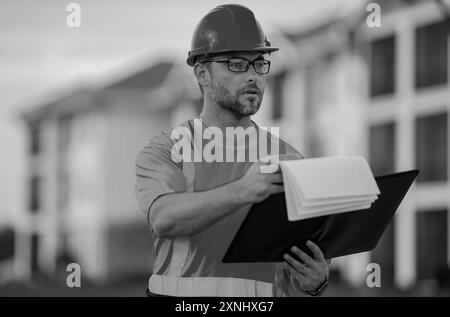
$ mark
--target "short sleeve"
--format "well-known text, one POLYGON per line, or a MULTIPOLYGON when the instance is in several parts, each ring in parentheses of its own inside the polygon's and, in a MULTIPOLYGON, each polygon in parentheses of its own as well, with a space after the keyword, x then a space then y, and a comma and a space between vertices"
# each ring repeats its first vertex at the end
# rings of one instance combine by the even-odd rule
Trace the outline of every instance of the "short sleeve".
POLYGON ((136 178, 135 193, 139 207, 148 219, 148 213, 153 202, 162 195, 170 193, 186 191, 185 179, 182 170, 182 165, 172 160, 171 154, 173 143, 168 133, 164 132, 152 138, 138 154, 136 162, 136 178))

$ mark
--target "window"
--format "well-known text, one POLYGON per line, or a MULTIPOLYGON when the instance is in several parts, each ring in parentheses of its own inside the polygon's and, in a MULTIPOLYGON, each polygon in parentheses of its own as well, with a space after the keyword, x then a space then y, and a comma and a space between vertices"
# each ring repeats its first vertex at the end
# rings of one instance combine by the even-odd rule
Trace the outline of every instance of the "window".
POLYGON ((32 273, 38 273, 39 271, 39 243, 40 245, 39 239, 40 241, 38 234, 34 233, 32 233, 30 237, 30 244, 31 250, 30 261, 30 266, 32 273))
POLYGON ((272 106, 272 119, 276 120, 281 118, 283 114, 283 88, 286 75, 287 74, 283 72, 281 73, 275 74, 272 78, 273 95, 272 106))
POLYGON ((415 87, 419 88, 442 84, 447 82, 447 31, 445 22, 441 22, 419 28, 416 30, 415 39, 415 87))
POLYGON ((369 154, 369 160, 371 168, 374 174, 377 175, 385 174, 394 172, 395 160, 394 154, 395 150, 395 126, 393 122, 389 123, 383 124, 382 125, 372 126, 369 133, 370 137, 369 154))
POLYGON ((381 280, 381 285, 394 285, 394 275, 395 265, 394 261, 395 257, 395 245, 394 241, 395 237, 395 222, 396 220, 394 216, 385 230, 383 234, 378 242, 376 246, 371 252, 370 257, 370 261, 379 264, 382 269, 381 280))
POLYGON ((371 43, 370 81, 370 95, 373 97, 386 94, 394 93, 395 89, 395 36, 390 36, 390 37, 378 40, 371 43))
POLYGON ((37 213, 40 207, 40 195, 39 190, 40 192, 40 179, 35 176, 31 178, 30 183, 30 193, 29 204, 29 208, 32 213, 37 213))
POLYGON ((447 267, 447 210, 443 209, 444 210, 420 211, 416 214, 417 242, 417 271, 419 279, 432 278, 436 278, 439 269, 447 267))
POLYGON ((13 228, 8 226, 1 228, 0 229, 0 262, 7 259, 11 259, 14 255, 15 237, 15 233, 13 228))
MULTIPOLYGON (((377 125, 370 127, 369 134, 369 162, 371 168, 375 176, 394 172, 395 162, 395 123, 393 122, 377 125)), ((371 254, 371 261, 380 264, 383 269, 382 279, 382 283, 390 285, 394 284, 394 253, 395 247, 394 243, 395 217, 389 224, 379 242, 371 254)))
POLYGON ((418 176, 418 181, 443 181, 447 179, 447 154, 448 150, 447 127, 447 114, 444 113, 434 115, 416 119, 416 165, 420 172, 418 176))
POLYGON ((29 124, 29 143, 30 147, 29 152, 33 155, 39 154, 41 145, 40 142, 41 127, 40 122, 36 121, 29 124))

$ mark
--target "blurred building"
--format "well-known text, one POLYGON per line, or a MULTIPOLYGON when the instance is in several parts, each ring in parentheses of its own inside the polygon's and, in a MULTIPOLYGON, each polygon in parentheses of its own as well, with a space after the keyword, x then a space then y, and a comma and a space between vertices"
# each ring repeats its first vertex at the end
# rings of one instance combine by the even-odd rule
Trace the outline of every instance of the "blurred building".
POLYGON ((286 139, 293 143, 307 157, 338 155, 363 155, 368 159, 375 175, 417 168, 420 172, 417 182, 410 190, 380 242, 373 252, 336 259, 334 268, 339 270, 346 279, 355 285, 365 285, 366 265, 372 261, 381 265, 383 285, 395 285, 403 289, 427 283, 432 285, 447 283, 450 262, 449 223, 448 211, 450 204, 448 115, 450 108, 448 32, 448 8, 443 1, 380 1, 382 27, 369 27, 366 21, 367 16, 366 7, 355 6, 341 9, 311 27, 286 34, 297 50, 297 58, 290 61, 293 66, 272 75, 271 122, 279 126, 286 139))
POLYGON ((151 234, 144 216, 138 209, 134 195, 135 175, 135 161, 138 152, 151 136, 198 111, 197 104, 193 102, 191 107, 182 107, 184 111, 178 111, 176 96, 181 93, 185 96, 192 94, 192 101, 199 97, 189 92, 194 87, 193 80, 183 80, 183 72, 179 72, 179 65, 172 61, 162 61, 149 67, 143 67, 138 71, 113 81, 100 89, 79 89, 48 103, 37 105, 23 115, 28 132, 27 171, 27 209, 17 217, 14 263, 15 276, 27 278, 39 272, 53 274, 58 267, 64 269, 68 263, 75 262, 81 265, 83 277, 98 282, 129 277, 135 275, 148 275, 151 271, 151 234), (175 88, 173 81, 184 83, 175 88), (182 114, 187 109, 193 113, 182 114))
POLYGON ((383 1, 383 27, 375 30, 364 27, 358 28, 356 36, 358 41, 364 48, 367 67, 364 75, 368 81, 367 88, 368 96, 367 111, 365 115, 368 148, 366 152, 375 173, 387 173, 391 171, 418 168, 420 172, 416 185, 401 207, 379 248, 372 255, 372 261, 377 261, 389 270, 398 286, 405 288, 417 282, 421 284, 431 282, 447 283, 450 260, 449 226, 450 188, 449 177, 450 155, 448 115, 450 109, 449 56, 449 28, 450 6, 442 1, 383 1))
MULTIPOLYGON (((450 184, 449 177, 450 155, 448 116, 450 108, 448 30, 448 9, 444 1, 392 1, 380 1, 382 27, 369 27, 366 21, 368 13, 365 6, 355 5, 343 8, 303 29, 284 31, 274 28, 270 30, 269 39, 282 49, 271 57, 272 68, 262 107, 255 118, 259 126, 280 126, 280 136, 294 146, 306 157, 341 155, 361 155, 367 158, 375 175, 417 168, 421 174, 402 203, 394 219, 374 251, 345 257, 333 261, 333 270, 355 286, 364 286, 367 275, 366 266, 373 261, 381 265, 382 284, 406 289, 424 283, 438 283, 448 275, 450 260, 449 226, 450 184)), ((72 260, 80 264, 87 275, 99 280, 134 272, 150 273, 150 247, 151 235, 134 197, 134 163, 137 153, 149 137, 198 114, 201 108, 198 86, 182 57, 167 62, 163 61, 130 74, 99 89, 78 90, 58 100, 38 106, 24 115, 29 133, 28 168, 28 210, 24 211, 16 224, 15 273, 26 278, 38 270, 51 272, 57 267, 58 259, 72 260)))

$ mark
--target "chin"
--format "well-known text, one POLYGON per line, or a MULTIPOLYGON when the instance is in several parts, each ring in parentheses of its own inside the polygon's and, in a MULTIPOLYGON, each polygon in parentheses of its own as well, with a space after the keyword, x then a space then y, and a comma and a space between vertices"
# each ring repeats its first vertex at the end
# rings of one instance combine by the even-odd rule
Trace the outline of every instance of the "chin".
POLYGON ((257 113, 260 107, 258 106, 260 105, 253 105, 249 107, 244 107, 245 111, 242 112, 242 115, 247 116, 253 115, 257 113))

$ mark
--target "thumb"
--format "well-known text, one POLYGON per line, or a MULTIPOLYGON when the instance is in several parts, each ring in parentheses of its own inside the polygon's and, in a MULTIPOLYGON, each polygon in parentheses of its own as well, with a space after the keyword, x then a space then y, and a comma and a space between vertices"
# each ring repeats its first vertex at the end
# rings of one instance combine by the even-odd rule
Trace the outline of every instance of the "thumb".
POLYGON ((261 162, 259 167, 260 171, 260 173, 276 173, 279 169, 279 163, 278 159, 271 157, 267 157, 260 159, 260 163, 261 162))

